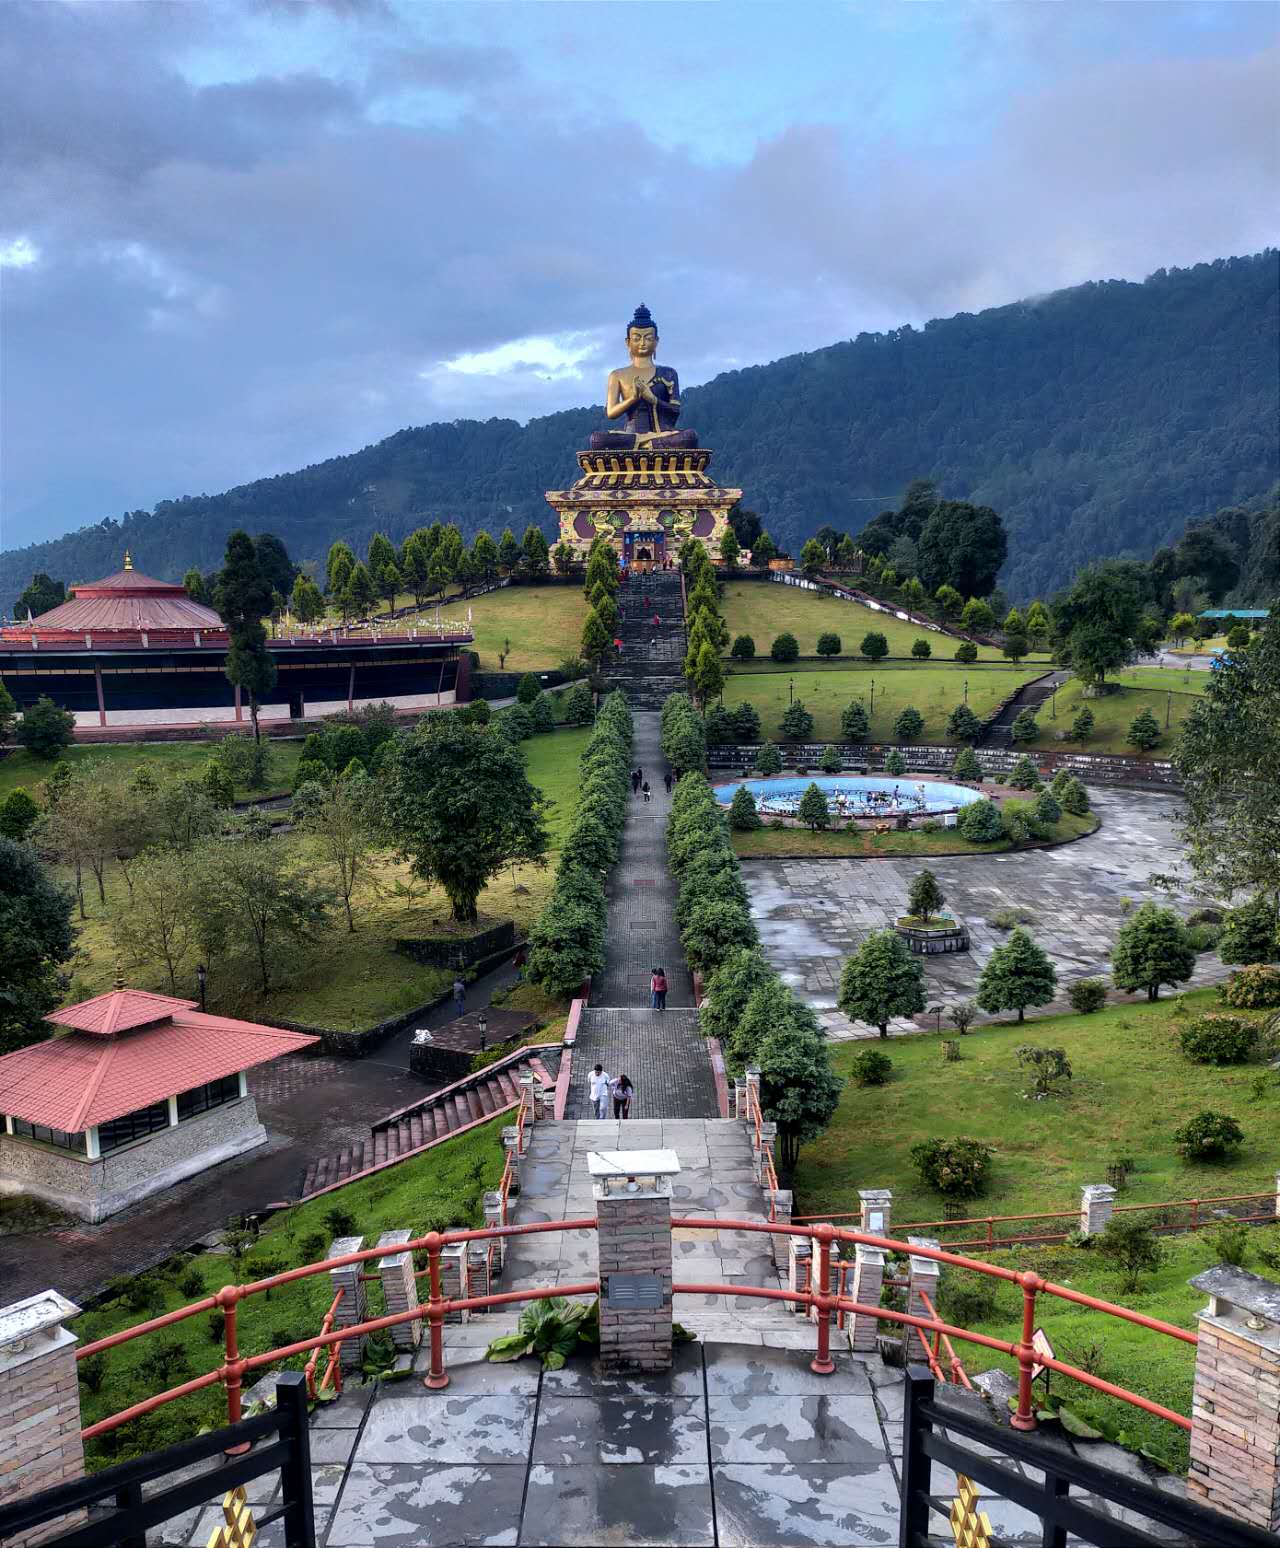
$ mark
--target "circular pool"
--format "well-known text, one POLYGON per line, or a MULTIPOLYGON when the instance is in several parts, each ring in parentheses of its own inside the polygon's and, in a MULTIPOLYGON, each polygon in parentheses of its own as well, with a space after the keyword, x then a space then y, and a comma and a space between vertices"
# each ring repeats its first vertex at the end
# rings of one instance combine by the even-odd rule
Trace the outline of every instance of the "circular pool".
POLYGON ((939 814, 953 812, 982 798, 979 792, 965 786, 937 781, 888 776, 817 776, 811 779, 801 777, 738 780, 714 786, 718 803, 728 806, 737 790, 744 787, 752 793, 761 814, 793 817, 808 786, 815 783, 826 796, 830 810, 860 817, 939 814))

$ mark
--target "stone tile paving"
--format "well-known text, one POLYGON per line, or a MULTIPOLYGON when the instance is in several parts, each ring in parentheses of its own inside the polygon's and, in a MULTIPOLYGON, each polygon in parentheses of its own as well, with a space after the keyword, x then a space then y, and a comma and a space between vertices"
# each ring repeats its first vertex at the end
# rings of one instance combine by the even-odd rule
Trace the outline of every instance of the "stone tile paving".
MULTIPOLYGON (((929 861, 955 914, 970 928, 971 951, 923 958, 930 1004, 948 1005, 974 994, 979 976, 993 949, 1009 934, 989 921, 1002 908, 1021 908, 1033 916, 1028 928, 1054 961, 1064 986, 1076 978, 1109 974, 1108 953, 1123 918, 1121 899, 1177 903, 1188 911, 1196 902, 1188 892, 1161 890, 1152 879, 1173 869, 1182 851, 1176 832, 1178 798, 1162 793, 1099 789, 1089 792, 1103 824, 1095 835, 1055 849, 1017 854, 960 856, 929 861)), ((868 934, 886 927, 903 911, 909 883, 924 865, 920 859, 754 861, 743 862, 754 917, 768 955, 787 983, 813 1005, 833 1039, 875 1037, 875 1029, 852 1023, 835 1007, 844 962, 868 934)), ((1193 984, 1217 982, 1228 972, 1213 953, 1199 958, 1193 984)), ((891 1032, 913 1032, 918 1026, 906 1020, 891 1023, 891 1032)), ((1066 1009, 1065 995, 1053 1008, 1066 1009)))
POLYGON ((597 1061, 612 1075, 627 1074, 637 1092, 631 1108, 632 1120, 681 1117, 708 1118, 719 1114, 715 1086, 705 1043, 698 1030, 698 1012, 692 1009, 591 1008, 583 1012, 573 1056, 573 1080, 565 1113, 567 1119, 588 1119, 592 1116, 588 1078, 597 1061))

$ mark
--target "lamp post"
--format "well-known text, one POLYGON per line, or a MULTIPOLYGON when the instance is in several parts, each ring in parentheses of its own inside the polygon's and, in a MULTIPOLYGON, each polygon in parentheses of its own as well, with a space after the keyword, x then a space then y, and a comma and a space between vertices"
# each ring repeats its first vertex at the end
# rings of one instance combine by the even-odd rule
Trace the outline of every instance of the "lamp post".
POLYGON ((201 1012, 205 1012, 206 1001, 207 967, 202 963, 197 965, 196 972, 199 994, 201 1012))
POLYGON ((1165 727, 1166 731, 1169 727, 1170 723, 1172 695, 1170 691, 1167 696, 1165 727))
POLYGON ((1054 688, 1051 695, 1051 718, 1056 720, 1056 688, 1054 688))
POLYGON ((794 704, 794 678, 789 678, 789 704, 794 704))
POLYGON ((874 679, 870 679, 870 715, 874 717, 874 705, 875 683, 874 679))
POLYGON ((963 685, 964 703, 967 707, 968 687, 969 687, 967 677, 966 677, 963 685))
POLYGON ((481 1009, 478 1020, 480 1039, 480 1051, 483 1052, 487 1051, 487 1040, 488 1024, 486 1012, 481 1009))
POLYGON ((941 1017, 944 1007, 940 1005, 936 1005, 929 1008, 929 1014, 935 1015, 936 1021, 935 1031, 940 1034, 940 1029, 941 1017))

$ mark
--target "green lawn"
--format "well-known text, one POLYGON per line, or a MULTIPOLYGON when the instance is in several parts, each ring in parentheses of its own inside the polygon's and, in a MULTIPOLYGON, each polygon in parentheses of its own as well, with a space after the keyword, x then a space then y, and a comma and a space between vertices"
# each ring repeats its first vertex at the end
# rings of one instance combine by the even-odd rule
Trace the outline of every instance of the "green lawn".
POLYGON ((1127 687, 1197 695, 1204 693, 1209 685, 1211 674, 1203 669, 1162 667, 1125 667, 1116 676, 1118 681, 1127 687))
MULTIPOLYGON (((1280 1085, 1258 1100, 1251 1091, 1259 1065, 1219 1069, 1189 1063, 1179 1052, 1173 1001, 1113 1006, 1093 1015, 1048 1016, 980 1027, 960 1040, 961 1062, 944 1064, 939 1037, 929 1034, 875 1043, 895 1064, 890 1083, 877 1089, 846 1085, 835 1119, 821 1138, 803 1150, 796 1178, 797 1213, 856 1211, 858 1188, 887 1187, 894 1191, 894 1224, 942 1218, 942 1198, 921 1183, 909 1158, 910 1147, 926 1135, 976 1137, 996 1151, 987 1193, 967 1211, 972 1216, 1075 1208, 1082 1184, 1105 1181, 1106 1164, 1122 1156, 1138 1159, 1124 1201, 1138 1203, 1261 1191, 1275 1186, 1280 1085), (1189 1163, 1177 1155, 1171 1132, 1205 1107, 1231 1114, 1245 1130, 1246 1142, 1237 1162, 1228 1166, 1189 1163), (1043 1101, 1024 1100, 1027 1079, 1014 1054, 1023 1042, 1065 1047, 1075 1073, 1067 1097, 1043 1101)), ((843 1075, 865 1043, 843 1043, 833 1048, 833 1065, 843 1075)), ((1184 997, 1192 1012, 1217 1008, 1217 991, 1199 990, 1184 997)))
POLYGON ((1158 669, 1135 669, 1132 675, 1140 681, 1099 697, 1084 697, 1082 682, 1072 677, 1037 714, 1041 735, 1030 745, 1037 748, 1168 759, 1182 723, 1187 719, 1204 688, 1199 685, 1183 688, 1181 679, 1206 675, 1189 672, 1169 671, 1167 687, 1163 686, 1158 669), (1132 722, 1144 709, 1152 712, 1164 732, 1160 743, 1146 756, 1125 741, 1132 722), (1057 732, 1069 730, 1077 714, 1086 706, 1094 713, 1094 730, 1085 743, 1059 742, 1057 732))
MULTIPOLYGON (((782 632, 794 633, 802 655, 815 655, 818 635, 832 631, 840 636, 845 654, 856 656, 865 633, 878 632, 886 636, 891 655, 909 657, 915 639, 927 638, 937 659, 952 660, 960 641, 852 602, 796 587, 764 582, 734 581, 726 583, 722 609, 731 638, 743 632, 753 637, 759 655, 767 656, 773 639, 782 632)), ((999 648, 978 646, 980 660, 1004 660, 999 648)))
POLYGON ((761 717, 763 735, 777 740, 780 719, 788 706, 792 675, 798 676, 793 691, 814 717, 816 742, 840 739, 840 715, 850 702, 858 698, 871 710, 871 684, 875 685, 870 739, 875 742, 893 741, 892 724, 901 710, 911 704, 924 716, 923 742, 945 742, 947 717, 963 700, 967 681, 969 706, 980 718, 992 711, 998 703, 1045 670, 975 665, 969 668, 936 665, 850 666, 795 674, 783 668, 730 675, 724 690, 724 704, 731 710, 743 701, 751 703, 761 717))
MULTIPOLYGON (((273 1217, 241 1263, 210 1253, 170 1259, 145 1276, 121 1283, 77 1320, 76 1330, 82 1345, 205 1297, 227 1284, 244 1283, 322 1258, 333 1236, 359 1232, 371 1246, 383 1230, 409 1228, 417 1237, 433 1229, 483 1226, 483 1192, 498 1186, 503 1166, 499 1118, 419 1157, 273 1217)), ((222 1358, 221 1324, 206 1313, 80 1362, 81 1404, 85 1424, 91 1424, 148 1396, 218 1367, 222 1358)), ((240 1302, 238 1325, 239 1349, 247 1357, 317 1334, 334 1295, 327 1273, 240 1302)), ((225 1394, 219 1385, 166 1406, 88 1445, 91 1469, 192 1436, 201 1428, 226 1422, 225 1394)), ((385 1313, 380 1285, 368 1284, 370 1317, 385 1313)), ((305 1355, 287 1361, 288 1368, 303 1368, 305 1355)))
MULTIPOLYGON (((70 747, 64 756, 72 766, 89 761, 105 763, 131 773, 145 764, 159 781, 171 775, 181 776, 201 773, 210 755, 211 744, 207 742, 153 742, 155 743, 70 747)), ((19 786, 25 787, 34 797, 51 772, 53 764, 16 747, 0 759, 0 799, 19 786)), ((291 790, 294 771, 301 753, 302 741, 271 741, 271 778, 266 790, 253 792, 237 788, 237 798, 284 794, 291 790)))
MULTIPOLYGON (((278 986, 264 996, 252 982, 232 980, 224 964, 210 963, 209 1007, 271 1021, 272 1016, 339 1030, 359 1030, 430 1000, 445 990, 452 974, 414 961, 392 949, 395 940, 436 934, 451 928, 443 892, 412 877, 406 865, 387 862, 358 890, 354 902, 357 930, 349 933, 339 908, 327 928, 289 954, 278 986)), ((71 965, 77 994, 91 995, 108 989, 115 977, 117 957, 110 923, 115 910, 129 906, 126 885, 114 866, 107 871, 107 903, 102 905, 91 882, 86 888, 87 921, 78 924, 77 949, 71 965)), ((575 729, 540 735, 524 743, 531 780, 557 803, 549 815, 553 852, 572 817, 576 765, 588 732, 575 729)), ((479 903, 483 919, 514 918, 520 931, 527 930, 545 902, 553 880, 554 855, 545 867, 524 866, 502 872, 482 894, 479 903)), ((308 839, 293 833, 273 840, 289 846, 301 866, 314 868, 319 884, 327 882, 308 839)), ((137 987, 169 992, 168 977, 159 965, 152 972, 130 971, 130 979, 137 987)))
MULTIPOLYGON (((765 829, 732 834, 735 851, 742 858, 815 858, 888 855, 941 856, 1010 851, 1014 846, 1007 838, 991 844, 973 844, 952 830, 931 833, 915 830, 877 834, 863 829, 817 832, 799 828, 765 829)), ((1080 818, 1065 812, 1054 830, 1051 842, 1061 843, 1094 831, 1100 823, 1092 812, 1080 818)))
MULTIPOLYGON (((1194 1346, 1044 1294, 1038 1298, 1036 1320, 1049 1337, 1055 1356, 1182 1414, 1190 1416, 1195 1356, 1194 1346)), ((991 1261, 1037 1273, 1048 1280, 1192 1331, 1207 1297, 1187 1284, 1191 1277, 1223 1261, 1215 1245, 1216 1228, 1162 1239, 1162 1263, 1136 1292, 1124 1289, 1120 1275, 1091 1250, 1052 1247, 994 1254, 991 1261)), ((1050 1394, 1087 1423, 1132 1449, 1145 1449, 1173 1470, 1186 1471, 1189 1438, 1184 1431, 1121 1400, 1109 1398, 1061 1374, 1050 1375, 1050 1394)), ((959 1319, 957 1324, 1012 1342, 1020 1339, 1020 1292, 1002 1284, 990 1315, 959 1319)), ((1016 1361, 957 1339, 955 1349, 970 1374, 997 1367, 1016 1372, 1016 1361)), ((1273 1277, 1275 1270, 1258 1261, 1258 1251, 1280 1251, 1280 1228, 1251 1227, 1246 1267, 1273 1277)), ((971 1286, 980 1276, 943 1269, 940 1314, 946 1318, 946 1283, 971 1286)))

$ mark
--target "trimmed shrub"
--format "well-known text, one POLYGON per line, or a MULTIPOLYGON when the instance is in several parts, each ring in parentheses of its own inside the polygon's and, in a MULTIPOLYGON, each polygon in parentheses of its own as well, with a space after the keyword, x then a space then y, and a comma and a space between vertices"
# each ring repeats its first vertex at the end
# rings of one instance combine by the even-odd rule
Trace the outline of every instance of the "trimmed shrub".
POLYGON ((744 633, 735 637, 731 649, 730 654, 733 659, 741 661, 748 661, 754 659, 756 652, 755 642, 752 636, 744 633))
POLYGON ((1028 708, 1021 711, 1014 720, 1011 730, 1012 740, 1017 743, 1032 742, 1039 736, 1039 728, 1038 723, 1032 710, 1028 708))
POLYGON ((783 714, 780 724, 780 734, 790 742, 808 741, 812 737, 814 729, 814 718, 800 698, 791 703, 783 714))
POLYGON ((885 757, 884 766, 884 774, 899 777, 906 774, 906 763, 903 754, 896 748, 892 748, 885 757))
POLYGON ((1090 807, 1086 788, 1077 776, 1071 776, 1059 799, 1064 811, 1075 816, 1084 816, 1088 814, 1090 807))
POLYGON ((989 843, 996 842, 1005 837, 1005 825, 999 807, 990 799, 981 799, 962 808, 957 820, 957 830, 962 837, 973 843, 989 843))
MULTIPOLYGON (((1267 964, 1258 963, 1246 966, 1233 973, 1227 983, 1219 988, 1219 995, 1223 1002, 1236 1009, 1256 1009, 1280 1006, 1280 970, 1267 964)), ((1211 929, 1213 926, 1199 926, 1198 929, 1211 929)))
POLYGON ((792 633, 787 631, 780 634, 773 640, 770 650, 771 658, 777 663, 790 663, 798 659, 799 653, 798 642, 792 633))
POLYGON ((971 664, 977 660, 977 647, 972 641, 963 641, 954 652, 954 659, 960 663, 971 664))
POLYGON ((819 761, 819 768, 826 774, 839 774, 842 767, 842 761, 838 749, 833 745, 828 744, 824 749, 819 761))
POLYGON ((917 742, 924 733, 924 720, 920 713, 912 706, 906 706, 896 718, 893 727, 895 738, 901 743, 917 742))
POLYGON ((841 716, 841 734, 844 741, 855 742, 866 740, 869 735, 869 721, 866 709, 861 701, 855 700, 846 706, 841 716))
POLYGON ((1280 944, 1277 940, 1277 923, 1275 911, 1265 897, 1260 896, 1227 912, 1220 947, 1220 955, 1225 963, 1245 965, 1270 961, 1280 953, 1280 944))
POLYGON ((778 774, 783 767, 781 756, 777 748, 771 743, 764 743, 757 753, 754 763, 755 769, 763 775, 770 776, 778 774))
POLYGON ((866 659, 874 661, 882 659, 888 655, 889 649, 887 638, 883 633, 876 631, 870 631, 864 637, 860 646, 860 652, 866 659))
POLYGON ((1009 787, 1016 789, 1038 789, 1041 782, 1035 765, 1027 755, 1023 754, 1016 761, 1008 777, 1009 787))
POLYGON ((1197 1018, 1180 1029, 1179 1042, 1183 1054, 1193 1062, 1221 1066, 1245 1063, 1252 1057, 1257 1045, 1257 1030, 1251 1023, 1232 1017, 1209 1013, 1197 1018))
POLYGON ((1150 750, 1159 744, 1163 735, 1159 723, 1149 710, 1143 710, 1131 723, 1126 739, 1127 744, 1144 751, 1150 750))
POLYGON ((840 655, 842 650, 841 636, 833 632, 823 632, 818 639, 816 649, 818 655, 824 657, 836 657, 840 655))
POLYGON ((760 740, 761 724, 758 713, 750 703, 743 702, 732 711, 736 740, 741 743, 754 743, 760 740))
POLYGON ((1220 1160, 1228 1157, 1244 1143, 1244 1133, 1239 1124, 1228 1115, 1205 1110, 1174 1132, 1173 1139, 1178 1150, 1188 1159, 1197 1161, 1220 1160))
POLYGON ((756 801, 751 791, 744 785, 736 790, 730 806, 728 819, 730 828, 738 832, 754 831, 763 825, 758 813, 756 801))
POLYGON ((955 707, 948 718, 947 727, 947 735, 949 740, 971 743, 975 742, 981 732, 981 722, 966 702, 955 707))
POLYGON ((963 782, 980 783, 983 777, 982 767, 972 746, 962 746, 951 768, 952 777, 963 782))
POLYGON ((993 1153, 990 1147, 972 1138, 962 1137, 946 1139, 936 1137, 911 1147, 910 1156, 923 1182, 945 1197, 958 1199, 979 1196, 985 1188, 993 1153))
POLYGON ((1092 734, 1095 722, 1092 711, 1088 706, 1084 706, 1078 713, 1073 721, 1069 734, 1070 739, 1079 743, 1085 743, 1092 734))
POLYGON ((1102 1009, 1106 1001, 1107 989, 1104 980, 1087 978, 1073 982, 1068 991, 1068 998, 1073 1010, 1082 1014, 1094 1013, 1102 1009))
POLYGON ((868 1048, 856 1055, 851 1064, 851 1073, 856 1084, 864 1087, 885 1085, 890 1078, 892 1071, 892 1061, 888 1055, 874 1048, 868 1048))
POLYGON ((925 660, 930 658, 932 654, 931 646, 928 640, 923 638, 918 638, 913 641, 911 649, 911 654, 914 659, 925 660))
POLYGON ((1047 828, 1051 828, 1058 823, 1062 815, 1062 807, 1049 789, 1044 789, 1039 795, 1035 803, 1034 809, 1036 818, 1047 828))

